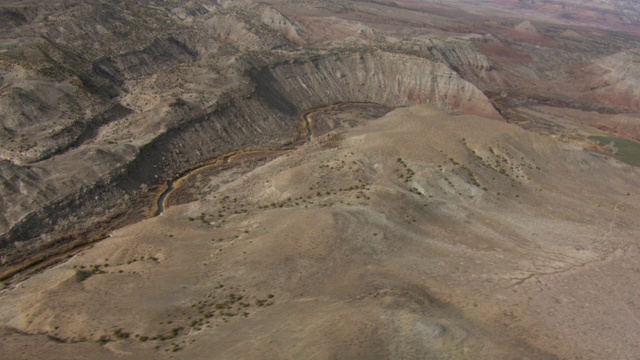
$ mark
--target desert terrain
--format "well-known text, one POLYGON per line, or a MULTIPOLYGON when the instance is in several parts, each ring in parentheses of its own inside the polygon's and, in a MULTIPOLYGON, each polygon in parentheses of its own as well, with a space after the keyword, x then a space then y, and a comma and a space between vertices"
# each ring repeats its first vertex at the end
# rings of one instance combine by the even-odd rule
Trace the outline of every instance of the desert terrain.
POLYGON ((0 1, 0 287, 0 353, 11 359, 202 359, 636 359, 640 349, 640 259, 640 101, 640 6, 630 1, 284 1, 46 1, 0 1))

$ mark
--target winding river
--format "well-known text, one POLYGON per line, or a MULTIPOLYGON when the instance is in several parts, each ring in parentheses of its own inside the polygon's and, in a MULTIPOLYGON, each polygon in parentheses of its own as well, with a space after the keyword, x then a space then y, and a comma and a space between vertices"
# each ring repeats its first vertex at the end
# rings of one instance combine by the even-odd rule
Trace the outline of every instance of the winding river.
MULTIPOLYGON (((195 167, 182 172, 167 181, 166 186, 162 193, 157 197, 155 207, 156 207, 155 216, 161 216, 167 207, 167 200, 172 193, 177 189, 184 180, 206 168, 219 166, 229 164, 234 156, 242 154, 248 154, 262 152, 276 152, 285 153, 296 149, 301 145, 296 145, 289 147, 285 147, 278 149, 247 149, 234 151, 209 160, 195 167)), ((308 110, 301 115, 301 122, 306 133, 303 135, 307 142, 311 142, 313 135, 313 116, 321 112, 341 110, 352 107, 361 107, 382 106, 381 104, 364 102, 348 102, 346 103, 338 103, 319 107, 308 110)))
MULTIPOLYGON (((167 200, 174 191, 178 189, 183 182, 191 176, 209 167, 221 166, 232 163, 235 158, 246 155, 250 156, 262 153, 273 154, 283 154, 295 150, 306 142, 311 142, 314 135, 313 126, 313 115, 327 111, 334 111, 357 107, 387 107, 378 103, 356 102, 348 102, 322 106, 311 109, 301 115, 301 129, 299 135, 299 139, 292 144, 276 149, 242 149, 219 156, 182 171, 166 182, 166 187, 156 198, 154 205, 155 209, 154 216, 162 215, 167 208, 167 200)), ((60 252, 49 257, 37 259, 22 267, 10 270, 2 275, 2 280, 10 279, 10 283, 17 282, 34 273, 38 272, 56 264, 92 246, 96 242, 110 236, 105 234, 78 243, 72 244, 60 252)))

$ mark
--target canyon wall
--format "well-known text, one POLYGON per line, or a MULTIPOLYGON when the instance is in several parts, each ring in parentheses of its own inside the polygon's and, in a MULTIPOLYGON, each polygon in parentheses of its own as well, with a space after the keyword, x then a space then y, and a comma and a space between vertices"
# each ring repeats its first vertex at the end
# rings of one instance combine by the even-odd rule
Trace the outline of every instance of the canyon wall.
MULTIPOLYGON (((157 185, 181 171, 214 157, 246 147, 278 147, 296 140, 301 122, 300 115, 306 110, 339 102, 368 102, 399 106, 421 103, 431 103, 450 112, 464 112, 499 118, 498 114, 484 95, 475 86, 464 80, 445 64, 412 56, 373 51, 303 55, 283 60, 259 61, 249 57, 238 60, 236 65, 252 85, 220 97, 215 105, 208 109, 197 109, 183 100, 172 105, 173 126, 138 147, 128 144, 81 147, 33 165, 30 170, 6 163, 2 165, 5 204, 0 215, 0 246, 11 249, 17 243, 30 243, 37 239, 45 242, 54 240, 71 231, 83 233, 95 221, 107 221, 131 205, 132 198, 146 192, 149 185, 157 185), (59 167, 71 164, 88 164, 60 175, 59 167), (26 192, 24 184, 32 184, 33 189, 26 192), (35 179, 28 183, 23 179, 35 179)), ((112 79, 115 74, 124 74, 123 69, 104 75, 112 79)), ((108 64, 123 63, 123 59, 101 63, 103 68, 108 64)))

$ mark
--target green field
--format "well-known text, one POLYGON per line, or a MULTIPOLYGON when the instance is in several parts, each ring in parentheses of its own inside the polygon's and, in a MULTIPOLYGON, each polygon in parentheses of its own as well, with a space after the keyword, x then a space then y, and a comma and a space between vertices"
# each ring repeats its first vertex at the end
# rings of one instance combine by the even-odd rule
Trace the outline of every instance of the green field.
POLYGON ((612 156, 617 159, 633 166, 640 166, 640 143, 634 141, 613 136, 590 136, 589 138, 596 141, 604 145, 607 145, 612 143, 617 151, 612 156))

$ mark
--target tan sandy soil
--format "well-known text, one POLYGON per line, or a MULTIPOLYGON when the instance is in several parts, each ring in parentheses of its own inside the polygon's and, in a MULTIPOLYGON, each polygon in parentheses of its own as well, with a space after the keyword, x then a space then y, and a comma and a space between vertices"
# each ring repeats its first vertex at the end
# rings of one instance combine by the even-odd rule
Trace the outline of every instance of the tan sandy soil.
POLYGON ((115 231, 107 240, 57 266, 2 291, 0 295, 0 319, 4 330, 0 351, 14 359, 43 357, 148 359, 167 358, 265 359, 388 358, 480 359, 563 358, 630 358, 640 350, 635 334, 640 330, 638 294, 638 246, 638 170, 571 145, 524 131, 519 127, 474 116, 451 116, 426 106, 399 109, 359 127, 321 136, 298 149, 214 189, 221 179, 216 175, 201 187, 200 201, 168 208, 165 214, 115 231))

